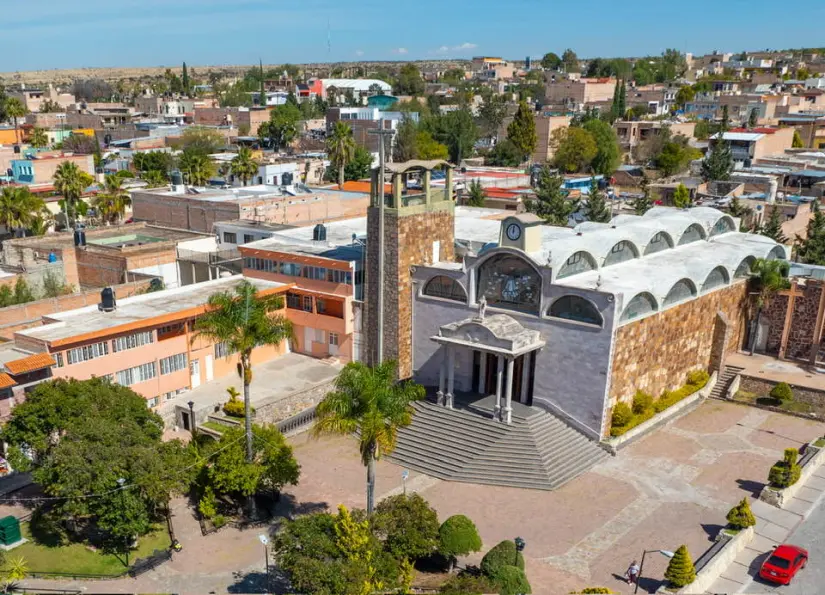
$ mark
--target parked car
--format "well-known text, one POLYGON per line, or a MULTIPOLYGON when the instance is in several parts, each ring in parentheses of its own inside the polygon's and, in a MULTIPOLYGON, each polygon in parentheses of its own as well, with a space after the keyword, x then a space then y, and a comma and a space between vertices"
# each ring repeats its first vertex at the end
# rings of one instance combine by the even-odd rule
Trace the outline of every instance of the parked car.
POLYGON ((759 574, 761 578, 767 581, 784 585, 788 585, 799 571, 807 565, 808 557, 808 551, 797 546, 787 544, 783 544, 776 547, 767 560, 763 563, 759 574))

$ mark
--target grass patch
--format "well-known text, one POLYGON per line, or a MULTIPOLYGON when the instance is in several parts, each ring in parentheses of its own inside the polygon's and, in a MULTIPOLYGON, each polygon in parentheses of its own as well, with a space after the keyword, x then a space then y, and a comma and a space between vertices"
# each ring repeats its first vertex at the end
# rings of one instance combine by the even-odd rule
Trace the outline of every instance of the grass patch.
POLYGON ((813 443, 813 446, 820 448, 821 448, 825 447, 825 437, 817 440, 813 443))
MULTIPOLYGON (((114 555, 91 550, 86 544, 80 543, 54 547, 43 545, 32 540, 29 523, 21 523, 22 534, 30 541, 14 549, 10 554, 15 557, 20 556, 24 557, 31 572, 43 572, 109 575, 115 576, 123 573, 126 569, 121 559, 114 555)), ((166 527, 157 524, 153 531, 139 539, 137 548, 131 551, 129 557, 130 564, 140 558, 146 557, 156 550, 163 550, 169 548, 171 543, 166 527)))
POLYGON ((232 427, 217 422, 211 421, 207 421, 198 425, 212 430, 223 433, 232 427))
POLYGON ((734 397, 734 400, 759 405, 773 407, 788 412, 808 414, 812 412, 813 408, 808 404, 803 402, 791 400, 782 400, 767 396, 762 396, 749 391, 739 390, 734 397))

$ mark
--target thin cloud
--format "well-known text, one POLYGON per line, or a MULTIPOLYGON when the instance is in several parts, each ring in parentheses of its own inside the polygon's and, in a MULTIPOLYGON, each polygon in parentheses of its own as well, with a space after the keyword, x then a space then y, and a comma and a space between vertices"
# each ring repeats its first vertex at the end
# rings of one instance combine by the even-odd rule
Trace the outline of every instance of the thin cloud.
POLYGON ((477 48, 479 46, 477 44, 469 42, 465 42, 458 45, 451 46, 443 45, 437 49, 432 51, 431 53, 438 54, 444 54, 462 52, 472 50, 477 48))
POLYGON ((355 52, 354 52, 356 56, 360 56, 359 57, 364 55, 364 51, 359 49, 360 50, 355 50, 355 52))
POLYGON ((392 53, 396 54, 400 54, 403 55, 408 53, 408 49, 403 47, 399 47, 392 50, 392 53))

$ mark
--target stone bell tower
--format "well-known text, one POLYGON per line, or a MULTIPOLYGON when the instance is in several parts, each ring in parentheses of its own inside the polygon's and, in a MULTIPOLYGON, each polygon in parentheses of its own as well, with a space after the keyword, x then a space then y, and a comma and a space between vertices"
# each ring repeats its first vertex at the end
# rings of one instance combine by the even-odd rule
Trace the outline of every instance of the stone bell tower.
POLYGON ((389 189, 379 183, 379 169, 372 169, 371 200, 368 210, 366 276, 366 321, 367 360, 371 365, 378 361, 379 254, 380 200, 384 200, 383 290, 383 360, 397 360, 399 378, 409 378, 412 373, 412 298, 411 267, 454 260, 454 227, 453 174, 452 167, 444 161, 409 161, 411 162, 386 164, 384 169, 392 181, 389 189), (431 171, 439 166, 446 166, 445 189, 432 189, 431 184, 431 171), (421 189, 407 189, 407 181, 414 175, 420 176, 421 189))

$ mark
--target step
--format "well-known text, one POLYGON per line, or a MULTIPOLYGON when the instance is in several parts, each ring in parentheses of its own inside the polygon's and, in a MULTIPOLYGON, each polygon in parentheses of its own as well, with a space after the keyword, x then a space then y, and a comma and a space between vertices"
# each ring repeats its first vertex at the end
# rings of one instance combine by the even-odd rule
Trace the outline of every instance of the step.
POLYGON ((412 450, 416 450, 427 456, 434 456, 459 460, 466 460, 474 457, 478 455, 479 449, 468 447, 454 443, 434 444, 418 437, 406 436, 397 441, 396 450, 400 447, 412 450))
POLYGON ((418 436, 429 439, 434 442, 442 442, 448 444, 460 442, 479 448, 483 448, 497 441, 497 438, 476 435, 470 429, 458 427, 453 427, 446 424, 442 425, 430 423, 432 424, 420 424, 417 426, 409 426, 399 430, 399 438, 406 436, 418 436))

